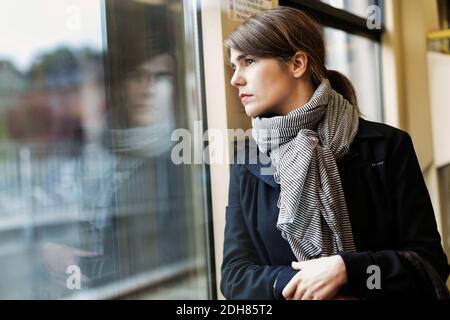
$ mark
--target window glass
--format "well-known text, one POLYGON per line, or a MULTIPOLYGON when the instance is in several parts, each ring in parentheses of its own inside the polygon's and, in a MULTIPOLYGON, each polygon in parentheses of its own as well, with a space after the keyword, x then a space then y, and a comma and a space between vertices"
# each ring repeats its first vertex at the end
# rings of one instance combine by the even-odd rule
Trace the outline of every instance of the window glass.
POLYGON ((176 165, 171 158, 172 147, 171 134, 176 128, 190 128, 195 121, 201 121, 202 114, 199 101, 199 83, 190 79, 198 79, 194 19, 181 0, 142 1, 122 0, 35 0, 2 2, 0 13, 0 176, 0 299, 106 298, 129 297, 160 299, 208 299, 205 190, 207 186, 204 165, 176 165))
POLYGON ((373 6, 371 5, 375 5, 380 1, 372 0, 320 0, 320 1, 328 4, 339 9, 342 9, 359 16, 363 17, 367 17, 368 15, 368 7, 373 6))
POLYGON ((326 43, 327 55, 326 67, 329 69, 340 71, 350 79, 354 86, 356 91, 359 107, 365 119, 381 122, 383 121, 383 111, 380 81, 379 44, 376 42, 360 36, 350 34, 343 31, 331 28, 324 28, 324 35, 326 43))

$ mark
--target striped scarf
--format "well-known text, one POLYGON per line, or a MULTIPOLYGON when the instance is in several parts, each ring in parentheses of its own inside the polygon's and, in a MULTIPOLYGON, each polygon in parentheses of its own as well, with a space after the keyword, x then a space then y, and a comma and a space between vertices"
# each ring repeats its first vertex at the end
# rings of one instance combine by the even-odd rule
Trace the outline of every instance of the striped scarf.
POLYGON ((298 261, 334 255, 341 251, 355 251, 352 231, 336 161, 347 153, 357 131, 359 120, 357 110, 341 95, 331 88, 329 81, 325 79, 316 90, 309 102, 285 115, 268 118, 253 118, 253 136, 261 152, 268 153, 275 168, 274 179, 280 186, 280 195, 277 204, 279 208, 277 227, 288 242, 298 261))
POLYGON ((170 140, 171 134, 175 127, 175 123, 173 117, 167 116, 167 119, 150 124, 146 126, 125 128, 121 129, 112 129, 106 133, 104 139, 110 139, 109 143, 105 140, 105 143, 117 153, 120 154, 147 157, 158 157, 170 151, 172 147, 173 142, 170 140))

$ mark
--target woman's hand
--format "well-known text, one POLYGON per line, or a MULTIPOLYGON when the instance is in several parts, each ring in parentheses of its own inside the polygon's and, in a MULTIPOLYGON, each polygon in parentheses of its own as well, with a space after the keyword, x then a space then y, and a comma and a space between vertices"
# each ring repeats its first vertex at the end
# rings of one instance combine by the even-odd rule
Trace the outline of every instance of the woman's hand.
MULTIPOLYGON (((98 256, 98 254, 94 252, 82 250, 55 243, 43 243, 40 248, 40 253, 43 258, 44 265, 48 272, 51 277, 55 280, 61 283, 61 285, 65 285, 68 276, 67 271, 68 266, 73 265, 77 265, 79 258, 84 257, 91 257, 98 256)), ((91 280, 83 274, 81 274, 81 279, 82 283, 87 283, 91 280)))
POLYGON ((297 262, 292 262, 292 268, 299 270, 282 291, 284 298, 290 300, 318 300, 335 299, 340 289, 347 281, 347 273, 343 259, 338 255, 321 258, 307 261, 297 262))

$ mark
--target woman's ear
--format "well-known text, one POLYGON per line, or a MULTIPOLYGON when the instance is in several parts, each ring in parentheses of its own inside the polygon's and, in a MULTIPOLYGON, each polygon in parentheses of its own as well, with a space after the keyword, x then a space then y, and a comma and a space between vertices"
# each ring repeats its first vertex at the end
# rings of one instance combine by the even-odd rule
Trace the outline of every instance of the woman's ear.
POLYGON ((308 57, 306 53, 302 51, 298 51, 294 56, 291 61, 290 65, 290 69, 294 78, 299 78, 307 71, 308 61, 308 57))

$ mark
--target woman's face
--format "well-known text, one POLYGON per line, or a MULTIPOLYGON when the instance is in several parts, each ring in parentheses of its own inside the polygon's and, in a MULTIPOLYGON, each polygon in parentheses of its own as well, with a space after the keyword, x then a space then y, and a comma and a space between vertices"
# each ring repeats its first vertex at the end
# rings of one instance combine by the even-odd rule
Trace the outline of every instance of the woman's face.
POLYGON ((145 126, 162 120, 172 111, 173 103, 173 69, 174 67, 172 57, 168 54, 160 54, 143 63, 133 70, 128 74, 125 86, 126 92, 126 105, 128 116, 131 126, 145 126))
POLYGON ((283 111, 288 109, 295 91, 295 79, 289 71, 288 67, 279 62, 276 58, 262 58, 249 55, 245 55, 235 50, 231 49, 230 60, 234 73, 231 80, 231 84, 239 89, 239 96, 244 107, 247 115, 251 117, 281 115, 283 111))

